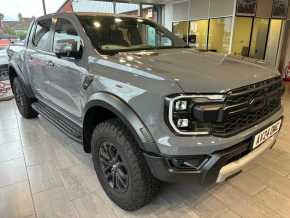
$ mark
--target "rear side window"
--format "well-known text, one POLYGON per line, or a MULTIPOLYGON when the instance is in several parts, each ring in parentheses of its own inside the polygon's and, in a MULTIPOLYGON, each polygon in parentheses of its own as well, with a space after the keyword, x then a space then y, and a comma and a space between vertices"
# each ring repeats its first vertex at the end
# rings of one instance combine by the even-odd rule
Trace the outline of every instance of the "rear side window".
POLYGON ((60 17, 57 21, 55 29, 54 39, 53 46, 53 52, 58 53, 60 49, 61 50, 62 50, 66 47, 70 47, 75 51, 79 50, 81 45, 81 39, 76 30, 72 24, 72 23, 65 19, 61 18, 60 17))
POLYGON ((32 41, 33 46, 38 49, 46 51, 49 51, 50 49, 50 39, 51 33, 50 29, 51 25, 51 18, 47 19, 45 19, 38 21, 37 22, 34 35, 32 41))

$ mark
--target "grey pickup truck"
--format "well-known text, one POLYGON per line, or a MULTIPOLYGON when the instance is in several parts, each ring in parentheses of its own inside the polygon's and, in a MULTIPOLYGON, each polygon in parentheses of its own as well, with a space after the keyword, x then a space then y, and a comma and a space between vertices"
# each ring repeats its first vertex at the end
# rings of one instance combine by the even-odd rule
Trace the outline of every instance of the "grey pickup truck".
POLYGON ((190 182, 194 184, 207 184, 220 183, 240 173, 245 166, 265 151, 273 147, 283 119, 281 101, 284 90, 280 75, 277 71, 258 65, 244 62, 237 59, 207 52, 201 52, 187 47, 183 41, 161 26, 144 18, 92 13, 48 14, 35 20, 31 25, 24 46, 18 47, 12 45, 9 49, 9 75, 18 108, 24 118, 35 118, 40 114, 73 139, 82 144, 85 152, 91 152, 96 173, 103 188, 107 194, 117 205, 126 210, 135 210, 147 204, 157 192, 162 181, 169 182, 190 182))

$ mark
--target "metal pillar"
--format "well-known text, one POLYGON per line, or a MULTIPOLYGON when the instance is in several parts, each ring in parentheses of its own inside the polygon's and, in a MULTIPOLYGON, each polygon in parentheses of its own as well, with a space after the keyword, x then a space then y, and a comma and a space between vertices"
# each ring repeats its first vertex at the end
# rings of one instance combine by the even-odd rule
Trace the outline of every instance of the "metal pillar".
POLYGON ((43 10, 45 16, 46 14, 46 7, 45 0, 42 0, 43 10))

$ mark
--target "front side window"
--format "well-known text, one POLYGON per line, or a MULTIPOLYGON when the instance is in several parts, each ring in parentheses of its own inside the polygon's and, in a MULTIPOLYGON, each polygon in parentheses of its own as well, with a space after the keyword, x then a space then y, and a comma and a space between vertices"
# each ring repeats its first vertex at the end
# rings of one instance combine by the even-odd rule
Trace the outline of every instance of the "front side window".
POLYGON ((164 48, 183 47, 187 46, 180 40, 173 36, 170 32, 164 30, 157 25, 149 21, 140 18, 136 18, 103 16, 80 16, 80 21, 93 44, 96 49, 101 53, 114 53, 122 51, 130 51, 143 50, 164 48))
POLYGON ((49 51, 50 45, 50 38, 51 34, 50 30, 51 24, 51 18, 47 19, 45 19, 37 21, 35 32, 32 40, 33 46, 38 49, 46 51, 49 51))
MULTIPOLYGON (((57 54, 62 53, 66 51, 67 52, 79 51, 81 46, 81 39, 74 27, 68 20, 61 18, 57 20, 57 24, 56 24, 54 37, 53 48, 53 52, 57 54)), ((69 56, 69 54, 66 55, 69 56)))

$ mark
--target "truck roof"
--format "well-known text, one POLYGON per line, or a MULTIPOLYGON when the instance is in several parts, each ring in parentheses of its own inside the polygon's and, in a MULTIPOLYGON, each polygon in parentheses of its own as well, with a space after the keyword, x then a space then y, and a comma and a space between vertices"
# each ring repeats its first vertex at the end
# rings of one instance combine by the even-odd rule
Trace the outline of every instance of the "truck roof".
POLYGON ((41 18, 50 17, 60 15, 67 15, 84 16, 96 16, 111 17, 115 17, 132 18, 141 18, 145 20, 147 20, 148 19, 138 16, 122 14, 103 13, 97 12, 66 12, 64 13, 54 13, 45 15, 38 17, 41 18))

